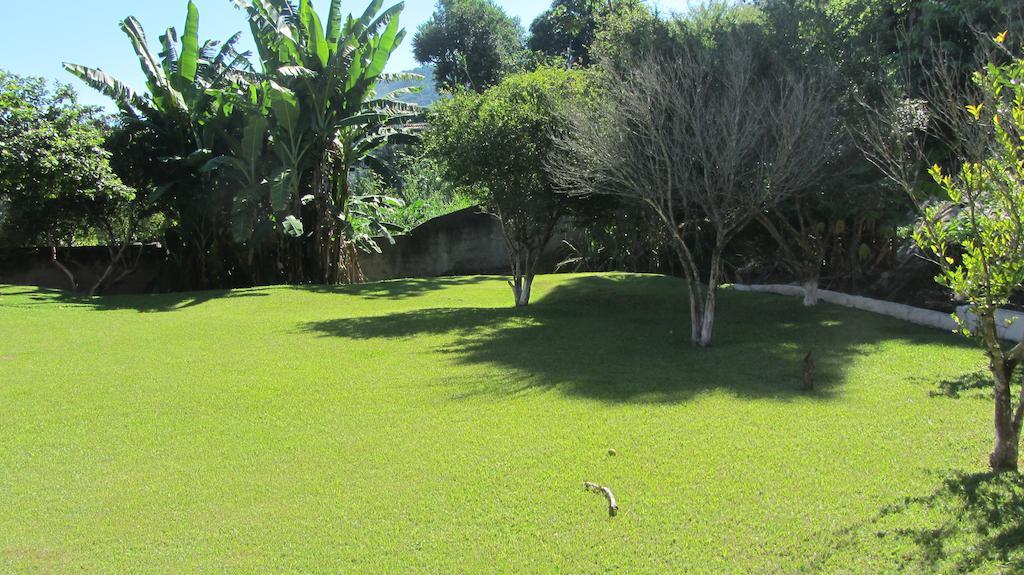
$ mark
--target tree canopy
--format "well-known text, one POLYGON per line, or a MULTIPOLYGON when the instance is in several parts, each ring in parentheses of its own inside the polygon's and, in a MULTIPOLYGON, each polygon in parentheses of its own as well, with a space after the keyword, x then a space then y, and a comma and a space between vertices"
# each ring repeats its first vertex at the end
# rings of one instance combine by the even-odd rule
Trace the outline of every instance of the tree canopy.
POLYGON ((596 39, 599 28, 605 24, 605 20, 612 16, 643 8, 643 4, 637 0, 554 0, 550 8, 542 13, 531 23, 528 44, 529 49, 551 56, 564 57, 569 65, 577 64, 588 67, 591 63, 591 47, 596 39))
POLYGON ((430 117, 431 128, 426 137, 427 152, 442 165, 447 179, 472 191, 480 204, 500 220, 509 250, 513 272, 513 285, 517 306, 529 303, 531 285, 544 248, 550 239, 554 226, 567 207, 568 197, 556 192, 553 180, 544 166, 553 148, 553 137, 565 128, 561 113, 565 107, 579 103, 588 92, 587 73, 554 68, 542 68, 533 72, 514 75, 480 95, 465 91, 440 104, 430 117))
POLYGON ((414 56, 419 62, 433 64, 437 85, 449 91, 462 87, 479 93, 497 84, 504 76, 519 69, 524 57, 524 35, 519 19, 510 17, 492 0, 438 0, 437 7, 431 18, 419 27, 413 39, 414 56))

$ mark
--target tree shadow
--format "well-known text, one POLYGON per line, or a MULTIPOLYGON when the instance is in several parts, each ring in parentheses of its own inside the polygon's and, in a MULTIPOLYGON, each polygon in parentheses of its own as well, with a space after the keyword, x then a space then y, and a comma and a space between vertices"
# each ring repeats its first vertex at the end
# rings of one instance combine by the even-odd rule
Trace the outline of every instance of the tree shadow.
MULTIPOLYGON (((97 296, 92 297, 72 292, 48 288, 15 288, 0 290, 0 296, 13 296, 8 300, 0 299, 0 307, 23 307, 40 304, 55 303, 70 307, 83 307, 103 311, 133 310, 142 313, 172 312, 195 307, 214 300, 261 297, 267 296, 266 288, 249 288, 242 290, 219 290, 150 294, 97 296)), ((471 285, 495 280, 490 276, 470 276, 421 279, 405 279, 350 285, 319 285, 281 286, 290 289, 312 293, 348 295, 371 299, 399 300, 416 297, 453 287, 471 285)))
POLYGON ((993 384, 991 373, 987 370, 979 370, 943 379, 937 383, 937 389, 929 392, 930 397, 945 397, 957 399, 964 397, 990 397, 993 384))
POLYGON ((902 549, 902 553, 888 557, 883 561, 894 564, 889 572, 949 573, 966 573, 980 571, 998 573, 1024 573, 1024 476, 1017 473, 958 473, 944 480, 940 486, 927 496, 909 498, 883 509, 872 519, 840 535, 831 559, 843 561, 851 551, 859 557, 866 553, 886 555, 885 550, 902 549))
POLYGON ((495 280, 496 276, 465 276, 461 277, 409 278, 348 285, 322 285, 296 286, 292 288, 315 293, 340 294, 351 295, 369 299, 375 299, 398 300, 416 297, 453 287, 472 285, 495 280))
POLYGON ((950 342, 951 338, 938 332, 932 334, 891 319, 825 306, 807 310, 796 299, 722 291, 715 347, 697 350, 689 342, 689 322, 684 282, 673 278, 646 276, 590 276, 564 281, 528 308, 435 308, 371 317, 348 317, 303 324, 300 329, 327 337, 398 340, 426 335, 443 336, 440 351, 462 364, 487 364, 514 371, 512 376, 468 393, 518 393, 530 388, 556 388, 566 393, 603 401, 655 403, 684 401, 706 391, 724 390, 743 397, 782 400, 801 398, 827 399, 836 394, 852 357, 870 352, 872 344, 891 339, 950 342), (804 356, 811 350, 816 358, 816 390, 811 392, 800 391, 804 356))
MULTIPOLYGON (((249 288, 242 290, 216 290, 151 294, 91 296, 55 289, 38 287, 34 288, 4 289, 0 296, 22 296, 13 301, 0 301, 4 307, 23 307, 35 304, 55 303, 71 307, 85 307, 102 311, 134 310, 143 313, 170 312, 198 306, 213 300, 260 297, 269 295, 263 292, 268 288, 249 288)), ((286 286, 290 289, 313 293, 349 295, 370 299, 398 300, 415 297, 452 287, 477 284, 496 279, 489 276, 470 276, 421 279, 403 279, 351 285, 316 285, 286 286)))
MULTIPOLYGON (((73 307, 86 308, 99 311, 135 311, 141 313, 157 313, 178 311, 198 306, 213 300, 262 297, 269 295, 256 289, 242 291, 220 290, 157 294, 96 296, 92 297, 74 293, 44 288, 39 288, 30 292, 20 292, 28 298, 10 305, 21 307, 36 305, 47 305, 55 303, 65 307, 73 307)), ((6 302, 0 302, 0 305, 7 305, 6 302)))

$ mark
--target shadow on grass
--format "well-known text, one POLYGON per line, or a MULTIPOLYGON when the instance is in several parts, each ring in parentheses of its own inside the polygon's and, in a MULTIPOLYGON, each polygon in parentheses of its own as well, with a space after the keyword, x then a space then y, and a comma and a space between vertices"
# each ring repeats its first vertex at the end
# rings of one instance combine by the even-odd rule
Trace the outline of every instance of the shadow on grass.
POLYGON ((681 402, 706 391, 723 390, 745 397, 787 400, 799 397, 826 399, 837 393, 846 367, 854 356, 871 352, 871 344, 892 339, 951 342, 951 338, 938 332, 931 334, 890 319, 823 306, 808 310, 796 300, 722 291, 715 347, 700 350, 689 345, 689 323, 684 282, 672 278, 595 276, 577 278, 561 283, 528 308, 434 308, 374 317, 343 318, 304 324, 302 330, 328 337, 397 340, 425 335, 444 336, 440 353, 451 354, 459 364, 490 364, 512 372, 498 383, 482 387, 479 393, 518 393, 531 388, 556 388, 566 393, 612 402, 681 402), (804 355, 811 350, 817 359, 817 388, 808 394, 800 390, 804 355))
POLYGON ((57 304, 65 306, 89 308, 100 311, 118 311, 125 310, 149 313, 178 311, 198 306, 213 300, 262 297, 269 295, 256 290, 237 291, 221 290, 159 294, 100 296, 91 297, 74 293, 40 288, 31 292, 28 305, 37 304, 57 304))
POLYGON ((341 294, 352 295, 368 299, 398 300, 420 296, 432 292, 459 286, 467 286, 495 280, 494 276, 466 276, 460 277, 415 278, 388 280, 362 284, 333 286, 326 285, 301 286, 293 288, 316 293, 341 294))
POLYGON ((964 397, 991 397, 991 392, 993 385, 992 374, 987 370, 980 370, 947 378, 938 382, 937 389, 928 393, 933 397, 945 397, 957 399, 964 397))
POLYGON ((850 556, 862 557, 871 556, 885 557, 886 572, 940 573, 957 574, 983 571, 987 573, 1024 573, 1024 476, 1016 473, 954 474, 927 496, 910 498, 885 508, 874 518, 837 538, 838 543, 830 557, 831 562, 845 563, 850 556), (896 554, 886 553, 897 549, 901 551, 896 554))
MULTIPOLYGON (((145 313, 178 311, 201 305, 214 300, 261 297, 268 295, 261 290, 266 288, 251 288, 243 290, 216 290, 158 294, 120 295, 91 297, 71 292, 45 288, 31 288, 18 291, 0 291, 0 296, 28 296, 28 300, 21 299, 17 302, 5 302, 0 299, 0 305, 24 307, 33 303, 56 303, 68 306, 81 306, 103 311, 132 310, 145 313)), ((397 300, 415 297, 452 287, 476 284, 495 279, 485 276, 394 280, 364 284, 331 286, 325 285, 290 286, 290 289, 314 293, 349 295, 370 299, 397 300)))

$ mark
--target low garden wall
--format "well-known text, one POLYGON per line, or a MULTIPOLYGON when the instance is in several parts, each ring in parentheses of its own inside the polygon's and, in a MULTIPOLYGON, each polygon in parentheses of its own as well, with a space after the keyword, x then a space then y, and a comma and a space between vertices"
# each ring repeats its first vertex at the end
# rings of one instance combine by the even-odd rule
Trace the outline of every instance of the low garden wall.
MULTIPOLYGON (((817 290, 818 297, 821 301, 892 317, 922 326, 950 331, 959 331, 960 326, 952 314, 917 307, 826 290, 817 290)), ((1024 341, 1024 318, 1024 314, 1009 310, 1000 310, 997 315, 999 334, 1004 339, 1017 342, 1024 341)), ((734 284, 732 288, 738 291, 770 293, 781 295, 804 297, 805 291, 801 286, 772 284, 766 285, 748 285, 734 284)), ((959 306, 955 314, 969 327, 976 325, 977 319, 967 306, 959 306)))
POLYGON ((382 253, 360 253, 360 265, 369 281, 413 277, 434 277, 438 276, 498 273, 507 271, 510 264, 499 224, 496 219, 473 207, 432 219, 412 230, 407 234, 395 237, 394 245, 378 238, 382 253))
MULTIPOLYGON (((382 253, 361 253, 360 264, 368 281, 391 279, 461 275, 503 274, 510 271, 510 261, 499 221, 491 215, 484 213, 477 207, 471 207, 432 219, 412 230, 408 234, 396 237, 393 246, 382 239, 378 241, 382 253)), ((558 226, 547 248, 539 269, 543 273, 553 272, 557 264, 565 258, 566 252, 563 242, 572 231, 569 225, 558 226)))
MULTIPOLYGON (((459 275, 505 274, 511 267, 499 220, 475 207, 471 207, 427 221, 404 235, 396 237, 393 245, 382 239, 378 241, 382 253, 360 253, 360 264, 368 281, 391 279, 459 275)), ((71 287, 65 274, 51 262, 49 249, 24 249, 20 250, 0 250, 0 284, 25 285, 67 290, 71 287)), ((104 293, 110 294, 141 293, 149 290, 160 273, 166 256, 165 251, 157 246, 147 246, 135 273, 104 293)), ((61 257, 75 273, 81 286, 90 287, 106 265, 108 256, 105 247, 80 247, 71 249, 69 254, 62 250, 61 257)), ((562 241, 571 235, 572 227, 567 224, 559 227, 547 248, 540 269, 542 273, 552 272, 568 253, 562 241)))
MULTIPOLYGON (((71 286, 68 278, 51 260, 51 252, 48 248, 0 250, 0 284, 34 286, 51 289, 70 290, 71 286)), ((73 247, 68 254, 66 250, 61 250, 61 261, 71 269, 82 288, 87 289, 95 283, 109 263, 109 253, 106 247, 73 247)), ((107 292, 116 294, 145 292, 159 273, 166 256, 165 250, 157 246, 133 247, 129 257, 134 259, 137 249, 143 249, 137 270, 107 292)))

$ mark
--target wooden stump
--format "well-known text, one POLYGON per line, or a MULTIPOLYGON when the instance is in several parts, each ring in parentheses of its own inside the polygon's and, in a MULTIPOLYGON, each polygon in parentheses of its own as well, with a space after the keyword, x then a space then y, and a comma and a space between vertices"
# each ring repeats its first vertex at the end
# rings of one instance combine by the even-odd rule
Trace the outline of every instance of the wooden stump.
POLYGON ((808 352, 803 361, 803 371, 802 390, 807 391, 813 391, 815 388, 815 361, 813 356, 813 352, 808 352))

